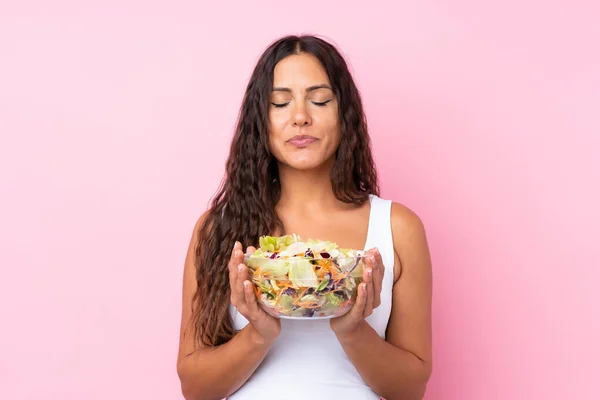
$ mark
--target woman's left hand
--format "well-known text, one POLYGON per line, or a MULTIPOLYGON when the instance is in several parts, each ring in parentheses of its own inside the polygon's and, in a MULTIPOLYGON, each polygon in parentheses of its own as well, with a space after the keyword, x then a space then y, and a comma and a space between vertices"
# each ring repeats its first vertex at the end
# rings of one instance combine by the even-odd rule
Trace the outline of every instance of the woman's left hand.
POLYGON ((331 329, 338 335, 342 335, 353 331, 364 319, 372 314, 373 310, 379 306, 381 302, 380 296, 384 274, 384 267, 380 253, 377 249, 371 249, 366 252, 366 265, 363 272, 363 282, 359 285, 357 297, 355 303, 350 311, 341 317, 331 318, 330 323, 331 329))

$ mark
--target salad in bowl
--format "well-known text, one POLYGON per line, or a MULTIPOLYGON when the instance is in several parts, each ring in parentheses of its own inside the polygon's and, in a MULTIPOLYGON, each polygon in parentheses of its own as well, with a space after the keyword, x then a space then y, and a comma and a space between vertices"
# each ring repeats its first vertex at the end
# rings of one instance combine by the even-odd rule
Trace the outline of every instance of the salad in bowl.
POLYGON ((249 280, 253 283, 256 296, 260 307, 273 317, 292 319, 313 319, 337 317, 345 314, 351 309, 356 299, 358 286, 362 282, 365 263, 365 251, 339 248, 335 243, 310 239, 304 242, 298 235, 277 236, 262 236, 259 241, 260 248, 250 254, 245 254, 244 261, 248 268, 249 280))

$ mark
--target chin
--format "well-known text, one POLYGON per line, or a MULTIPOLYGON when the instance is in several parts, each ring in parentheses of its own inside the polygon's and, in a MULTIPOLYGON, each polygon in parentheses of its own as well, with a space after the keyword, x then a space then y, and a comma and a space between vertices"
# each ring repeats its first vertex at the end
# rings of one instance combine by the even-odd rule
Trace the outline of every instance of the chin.
POLYGON ((311 170, 317 169, 323 166, 327 163, 327 160, 320 157, 304 157, 298 158, 295 157, 291 158, 286 158, 283 160, 283 164, 293 169, 306 171, 311 170))
POLYGON ((290 168, 298 170, 306 171, 315 169, 319 167, 324 163, 322 162, 284 162, 284 164, 290 168))

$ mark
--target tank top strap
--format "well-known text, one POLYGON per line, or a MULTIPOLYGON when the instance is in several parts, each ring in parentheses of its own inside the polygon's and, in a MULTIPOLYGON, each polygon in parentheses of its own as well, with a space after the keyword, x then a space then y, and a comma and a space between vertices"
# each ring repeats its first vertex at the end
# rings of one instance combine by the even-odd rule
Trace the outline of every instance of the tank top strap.
POLYGON ((385 268, 385 275, 384 280, 393 279, 394 271, 394 248, 391 224, 391 210, 392 200, 383 199, 375 195, 370 195, 371 207, 367 241, 365 249, 366 250, 376 247, 381 254, 385 268))

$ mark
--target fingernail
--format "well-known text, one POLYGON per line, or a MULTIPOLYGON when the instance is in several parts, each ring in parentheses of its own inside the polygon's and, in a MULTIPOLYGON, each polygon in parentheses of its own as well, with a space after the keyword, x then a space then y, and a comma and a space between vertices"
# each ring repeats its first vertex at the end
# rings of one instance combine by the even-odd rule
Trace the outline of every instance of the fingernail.
POLYGON ((366 293, 366 283, 365 285, 363 282, 362 287, 363 294, 366 293))
POLYGON ((238 271, 241 272, 242 272, 242 268, 243 268, 241 264, 239 265, 238 266, 238 271))
POLYGON ((367 271, 369 277, 373 276, 372 275, 372 269, 370 268, 368 268, 367 271))

